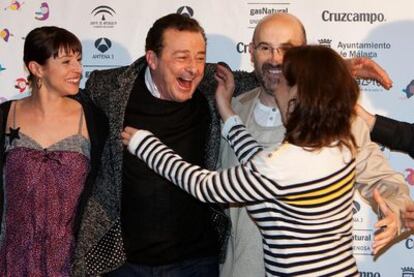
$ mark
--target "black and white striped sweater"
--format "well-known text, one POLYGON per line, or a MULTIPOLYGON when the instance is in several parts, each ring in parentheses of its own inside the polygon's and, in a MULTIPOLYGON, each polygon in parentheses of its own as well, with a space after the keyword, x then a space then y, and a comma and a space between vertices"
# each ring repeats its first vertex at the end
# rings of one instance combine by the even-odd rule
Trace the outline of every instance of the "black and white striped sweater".
POLYGON ((274 151, 266 153, 247 132, 243 125, 227 121, 224 130, 229 130, 227 137, 242 165, 221 171, 209 171, 183 161, 181 157, 168 148, 149 132, 140 130, 132 138, 129 144, 129 150, 147 163, 150 168, 188 192, 201 201, 215 203, 246 203, 248 211, 257 224, 263 236, 266 272, 268 276, 359 276, 352 250, 352 205, 355 175, 355 163, 349 151, 335 147, 326 147, 316 151, 310 151, 291 144, 284 144, 274 151))

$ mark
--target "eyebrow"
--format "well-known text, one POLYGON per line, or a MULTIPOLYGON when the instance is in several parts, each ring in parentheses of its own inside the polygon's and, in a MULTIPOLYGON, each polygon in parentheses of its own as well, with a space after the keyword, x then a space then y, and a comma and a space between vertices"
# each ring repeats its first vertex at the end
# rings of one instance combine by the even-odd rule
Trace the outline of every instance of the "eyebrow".
POLYGON ((69 58, 74 57, 78 58, 78 57, 82 58, 82 53, 81 55, 78 51, 76 54, 68 54, 66 53, 60 56, 57 56, 56 59, 69 58))
MULTIPOLYGON (((188 50, 178 50, 176 51, 175 52, 174 50, 173 55, 180 54, 190 54, 190 51, 188 50)), ((197 54, 201 54, 205 55, 206 53, 206 51, 200 51, 198 52, 197 53, 197 54)))
MULTIPOLYGON (((280 47, 294 47, 294 46, 289 40, 288 42, 282 43, 278 46, 277 45, 278 49, 280 47)), ((255 46, 259 46, 264 45, 273 47, 271 43, 265 42, 260 42, 255 46)))

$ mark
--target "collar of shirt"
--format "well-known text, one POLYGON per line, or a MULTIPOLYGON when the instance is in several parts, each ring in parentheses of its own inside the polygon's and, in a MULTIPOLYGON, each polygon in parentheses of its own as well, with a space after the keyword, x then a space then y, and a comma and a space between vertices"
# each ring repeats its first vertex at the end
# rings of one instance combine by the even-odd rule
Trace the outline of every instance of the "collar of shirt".
POLYGON ((153 81, 149 67, 148 65, 145 72, 145 83, 147 88, 153 96, 159 99, 161 98, 160 94, 158 90, 158 89, 153 81))
POLYGON ((254 117, 257 123, 258 124, 263 127, 274 127, 282 125, 282 122, 280 113, 278 108, 274 107, 270 107, 263 104, 258 101, 257 100, 253 113, 254 113, 254 117))

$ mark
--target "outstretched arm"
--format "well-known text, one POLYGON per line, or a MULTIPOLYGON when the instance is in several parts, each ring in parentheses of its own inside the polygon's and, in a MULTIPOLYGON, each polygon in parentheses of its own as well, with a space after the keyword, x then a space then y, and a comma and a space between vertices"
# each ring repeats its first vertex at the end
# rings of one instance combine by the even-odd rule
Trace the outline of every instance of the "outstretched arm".
POLYGON ((397 224, 399 232, 405 231, 402 222, 402 214, 411 201, 409 190, 402 175, 391 168, 377 144, 370 140, 368 127, 362 119, 357 117, 353 123, 352 128, 352 132, 358 146, 358 151, 356 157, 356 164, 357 176, 356 174, 357 187, 362 197, 369 201, 372 207, 377 207, 373 194, 374 189, 377 188, 389 209, 396 215, 397 224))
POLYGON ((346 60, 348 66, 353 76, 357 78, 368 79, 372 79, 376 80, 386 89, 390 89, 392 86, 392 81, 385 70, 374 61, 368 58, 363 57, 361 58, 355 58, 346 60))
POLYGON ((390 148, 390 149, 405 152, 414 158, 414 125, 406 122, 399 121, 379 115, 374 115, 365 110, 362 106, 358 105, 355 108, 358 115, 366 122, 369 127, 371 131, 371 139, 390 148))
MULTIPOLYGON (((282 194, 275 182, 264 177, 258 172, 252 162, 222 171, 209 171, 183 161, 181 157, 163 144, 149 132, 141 130, 137 132, 131 128, 126 128, 122 135, 124 144, 129 141, 128 147, 129 151, 135 154, 146 163, 152 169, 159 174, 177 185, 198 199, 204 202, 219 203, 245 203, 257 201, 261 201, 274 198, 282 194)), ((252 148, 250 142, 245 140, 246 137, 242 127, 236 126, 229 132, 230 142, 240 154, 249 153, 252 148)))

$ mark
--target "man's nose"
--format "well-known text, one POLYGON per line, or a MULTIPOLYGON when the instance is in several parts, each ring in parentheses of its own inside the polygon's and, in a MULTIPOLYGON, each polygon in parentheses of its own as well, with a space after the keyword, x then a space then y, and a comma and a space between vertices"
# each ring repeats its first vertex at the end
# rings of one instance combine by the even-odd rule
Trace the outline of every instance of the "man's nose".
POLYGON ((271 54, 269 58, 272 62, 274 64, 281 64, 283 61, 283 56, 284 56, 282 52, 277 48, 276 49, 272 49, 273 51, 272 50, 271 54))
POLYGON ((187 71, 193 74, 195 74, 197 71, 197 67, 198 69, 195 59, 190 59, 190 60, 187 65, 186 68, 187 71))

